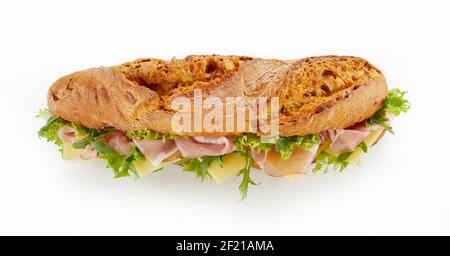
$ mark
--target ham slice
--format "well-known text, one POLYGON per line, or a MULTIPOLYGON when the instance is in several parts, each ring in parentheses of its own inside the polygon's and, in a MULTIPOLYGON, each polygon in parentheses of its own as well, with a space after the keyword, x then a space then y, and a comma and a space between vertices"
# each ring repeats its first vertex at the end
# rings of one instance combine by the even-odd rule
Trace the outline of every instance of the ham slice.
POLYGON ((230 138, 224 136, 215 138, 210 137, 206 137, 196 136, 197 137, 181 138, 175 139, 175 142, 183 157, 196 158, 204 156, 220 156, 235 151, 236 147, 233 142, 230 138))
POLYGON ((104 138, 104 142, 117 152, 121 154, 128 155, 131 153, 133 145, 131 141, 123 132, 119 131, 116 131, 106 135, 104 138))
POLYGON ((250 151, 251 156, 254 161, 255 161, 257 166, 261 169, 265 168, 264 167, 264 163, 266 160, 267 156, 267 152, 265 151, 258 152, 257 150, 254 150, 250 151))
POLYGON ((262 169, 268 174, 272 176, 279 177, 288 175, 293 174, 305 174, 313 160, 316 153, 319 147, 320 143, 318 143, 307 149, 300 147, 295 148, 292 153, 291 157, 287 160, 281 160, 281 154, 272 149, 268 152, 251 152, 253 158, 256 162, 258 166, 262 169))
POLYGON ((322 144, 323 143, 326 141, 327 134, 328 135, 327 131, 322 131, 324 132, 321 132, 320 131, 319 136, 322 144))
POLYGON ((82 139, 76 135, 76 130, 68 126, 64 126, 60 128, 59 129, 57 133, 58 137, 65 143, 74 143, 82 139))
POLYGON ((93 149, 92 145, 87 145, 85 149, 80 153, 80 158, 83 160, 89 160, 93 159, 97 157, 97 152, 93 149))
POLYGON ((370 134, 372 132, 383 128, 379 125, 367 126, 363 123, 358 123, 351 127, 344 129, 329 130, 328 133, 330 137, 331 141, 329 147, 329 151, 334 154, 340 154, 346 152, 351 152, 355 150, 357 146, 363 142, 370 134))
POLYGON ((178 150, 174 140, 162 141, 164 140, 141 140, 133 138, 133 141, 135 144, 144 155, 152 164, 153 166, 157 166, 161 164, 164 160, 175 154, 178 150))

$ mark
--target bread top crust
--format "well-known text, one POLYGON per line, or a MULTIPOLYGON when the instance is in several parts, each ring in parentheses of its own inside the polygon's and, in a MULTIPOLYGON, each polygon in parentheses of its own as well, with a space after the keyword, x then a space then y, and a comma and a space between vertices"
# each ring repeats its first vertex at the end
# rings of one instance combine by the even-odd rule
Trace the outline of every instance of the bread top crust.
MULTIPOLYGON (((174 59, 167 61, 156 59, 140 59, 111 67, 92 68, 65 76, 57 80, 51 87, 48 94, 48 105, 52 113, 69 121, 92 128, 114 127, 124 131, 133 130, 148 129, 165 133, 175 133, 171 126, 171 119, 175 112, 171 107, 172 98, 182 96, 193 99, 194 89, 201 89, 204 97, 211 95, 216 96, 225 101, 225 97, 280 97, 280 135, 285 136, 313 134, 329 129, 344 128, 371 117, 381 106, 387 94, 387 86, 383 74, 375 67, 365 60, 357 57, 339 56, 326 56, 287 61, 236 56, 204 55, 206 56, 189 56, 184 59, 174 59)), ((215 136, 239 133, 219 132, 202 131, 189 134, 215 136)))

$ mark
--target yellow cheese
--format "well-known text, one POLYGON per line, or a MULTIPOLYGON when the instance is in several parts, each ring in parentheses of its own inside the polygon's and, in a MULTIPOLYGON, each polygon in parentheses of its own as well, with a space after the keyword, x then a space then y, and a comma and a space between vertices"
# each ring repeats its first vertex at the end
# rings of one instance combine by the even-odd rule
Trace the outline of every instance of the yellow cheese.
POLYGON ((212 161, 208 169, 209 174, 212 176, 215 181, 219 184, 223 182, 233 176, 236 176, 239 171, 245 167, 246 163, 246 158, 241 155, 237 153, 231 153, 222 157, 223 167, 220 167, 217 161, 212 161))
POLYGON ((157 166, 154 166, 149 160, 145 159, 146 160, 136 160, 135 159, 134 164, 137 170, 139 177, 142 177, 157 170, 166 166, 170 164, 178 161, 178 159, 173 160, 168 162, 163 162, 157 166))
POLYGON ((81 149, 77 149, 73 148, 72 143, 63 143, 63 159, 67 160, 71 160, 79 157, 79 156, 83 150, 81 149))
POLYGON ((318 149, 314 157, 315 160, 319 154, 323 151, 327 151, 329 146, 331 142, 330 138, 328 137, 327 137, 324 143, 321 144, 318 149))
MULTIPOLYGON (((370 134, 364 141, 368 148, 372 146, 381 134, 382 133, 384 129, 380 129, 370 133, 370 134)), ((349 163, 353 164, 357 164, 364 153, 362 149, 359 147, 357 147, 350 156, 347 160, 349 163)))

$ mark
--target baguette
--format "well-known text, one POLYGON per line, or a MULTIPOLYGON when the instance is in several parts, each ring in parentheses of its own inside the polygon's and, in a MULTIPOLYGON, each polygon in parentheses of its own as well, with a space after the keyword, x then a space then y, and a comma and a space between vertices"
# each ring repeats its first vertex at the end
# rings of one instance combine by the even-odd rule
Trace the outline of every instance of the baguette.
MULTIPOLYGON (((314 134, 331 129, 345 128, 367 119, 380 109, 387 94, 386 80, 380 70, 362 58, 345 56, 326 56, 287 61, 236 56, 204 56, 189 56, 184 59, 173 59, 169 61, 157 59, 140 59, 116 66, 93 68, 73 73, 57 80, 50 88, 48 94, 48 107, 53 114, 71 122, 90 128, 98 128, 113 127, 123 131, 129 131, 147 129, 168 134, 176 133, 171 126, 171 119, 176 112, 170 108, 171 99, 181 96, 192 98, 194 89, 201 89, 204 96, 216 96, 222 99, 229 97, 279 97, 280 105, 280 135, 285 136, 314 134)), ((237 134, 234 132, 208 132, 203 130, 188 135, 216 136, 237 134)))
POLYGON ((381 71, 365 60, 357 57, 339 56, 312 57, 298 60, 280 60, 233 56, 204 55, 166 61, 158 59, 140 59, 115 66, 92 68, 62 77, 51 86, 48 93, 48 109, 42 109, 38 115, 46 120, 46 124, 39 130, 38 135, 57 145, 62 153, 64 159, 80 158, 84 160, 96 158, 105 159, 116 178, 133 175, 140 177, 161 170, 170 164, 182 165, 184 171, 192 172, 202 181, 212 177, 218 184, 238 175, 242 177, 239 189, 242 199, 246 197, 250 185, 258 184, 251 177, 251 167, 263 170, 267 175, 278 177, 306 174, 309 169, 314 173, 321 171, 325 173, 331 168, 341 172, 350 164, 357 163, 360 157, 379 141, 386 131, 393 133, 391 122, 394 117, 409 110, 411 103, 403 96, 407 93, 397 88, 388 91, 385 79, 381 71))

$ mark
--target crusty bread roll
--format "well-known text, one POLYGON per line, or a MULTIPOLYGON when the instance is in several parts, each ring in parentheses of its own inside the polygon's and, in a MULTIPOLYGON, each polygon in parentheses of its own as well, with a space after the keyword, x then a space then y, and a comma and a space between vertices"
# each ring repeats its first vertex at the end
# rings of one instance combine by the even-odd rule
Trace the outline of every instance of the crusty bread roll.
MULTIPOLYGON (((117 66, 93 68, 71 74, 58 79, 51 87, 48 94, 48 107, 53 114, 69 121, 91 128, 114 127, 122 131, 148 129, 165 133, 175 133, 171 126, 171 120, 174 113, 170 105, 173 98, 180 96, 192 98, 194 89, 202 89, 203 96, 213 95, 224 99, 231 96, 254 97, 279 97, 280 105, 280 136, 315 134, 329 129, 346 128, 371 116, 382 106, 387 94, 387 85, 382 72, 365 60, 357 57, 337 56, 325 56, 286 61, 235 56, 212 56, 190 56, 184 59, 174 59, 167 61, 156 59, 140 59, 117 66)), ((201 131, 191 134, 210 136, 222 135, 231 133, 222 133, 201 131)))

